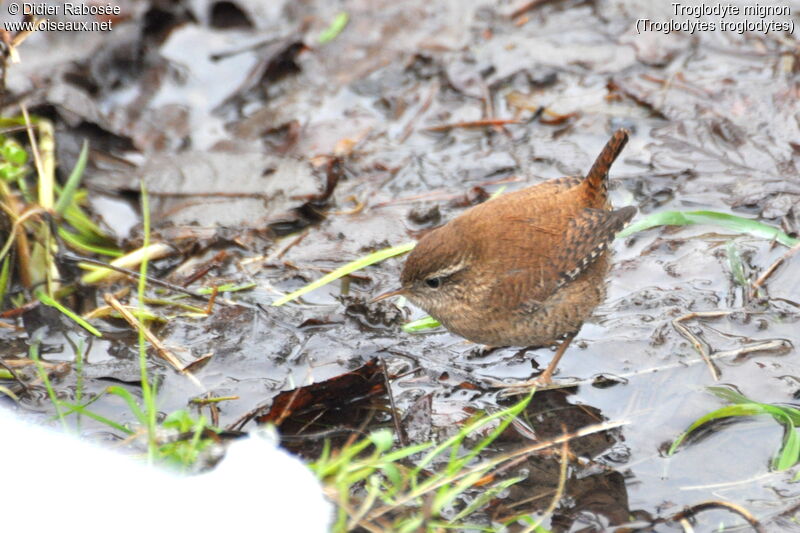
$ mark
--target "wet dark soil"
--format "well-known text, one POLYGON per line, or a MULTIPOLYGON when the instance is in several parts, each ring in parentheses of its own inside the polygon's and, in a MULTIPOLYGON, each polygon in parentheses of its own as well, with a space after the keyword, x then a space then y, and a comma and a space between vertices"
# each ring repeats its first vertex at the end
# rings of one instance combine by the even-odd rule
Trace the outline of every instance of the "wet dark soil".
MULTIPOLYGON (((477 410, 509 405, 490 383, 527 378, 546 365, 553 351, 506 348, 476 356, 475 346, 443 330, 411 335, 399 327, 422 312, 368 299, 396 286, 402 258, 387 260, 279 308, 269 305, 280 296, 370 251, 410 241, 506 185, 508 191, 560 176, 585 173, 613 129, 631 129, 632 139, 611 172, 613 204, 636 205, 641 217, 656 211, 709 209, 758 218, 796 236, 800 227, 800 46, 792 33, 636 33, 636 19, 675 20, 669 3, 634 1, 573 1, 525 2, 250 1, 198 2, 120 2, 124 16, 106 33, 32 35, 20 50, 23 61, 7 68, 4 114, 16 114, 15 103, 24 98, 32 112, 55 121, 60 176, 73 166, 84 137, 92 147, 86 178, 95 215, 126 250, 142 244, 137 201, 142 180, 152 196, 153 240, 174 244, 176 253, 151 265, 151 275, 176 283, 208 266, 188 288, 255 282, 253 290, 228 294, 207 319, 156 310, 171 319, 155 331, 187 363, 210 353, 210 360, 195 372, 202 389, 155 357, 150 368, 159 385, 159 407, 166 414, 205 394, 238 398, 218 404, 218 425, 247 430, 280 392, 355 370, 371 359, 381 357, 394 377, 390 385, 406 435, 413 441, 442 438, 477 410), (341 10, 350 14, 346 29, 329 43, 317 38, 341 10), (513 122, 487 126, 469 123, 494 119, 513 122)), ((781 429, 768 421, 741 422, 715 431, 666 458, 665 446, 698 417, 722 405, 704 387, 717 384, 699 354, 672 321, 698 312, 683 322, 714 358, 723 382, 762 402, 794 403, 800 393, 800 253, 786 260, 757 292, 736 282, 728 258, 728 242, 739 252, 750 283, 788 251, 783 246, 709 226, 652 229, 615 242, 607 300, 586 323, 559 366, 556 382, 571 387, 538 392, 525 416, 536 437, 509 430, 493 449, 498 452, 602 422, 622 423, 616 429, 575 440, 566 494, 551 519, 553 530, 603 529, 628 522, 643 529, 692 505, 716 499, 742 505, 770 528, 796 529, 797 488, 790 472, 770 472, 769 460, 781 443, 781 429)), ((33 331, 44 332, 43 359, 71 363, 78 340, 86 344, 85 397, 100 393, 110 384, 120 384, 140 396, 136 338, 121 320, 94 320, 104 336, 99 340, 41 306, 12 321, 20 330, 0 328, 0 359, 25 358, 33 331)), ((486 521, 547 508, 558 480, 558 461, 545 454, 516 467, 529 478, 487 509, 486 521)), ((385 394, 365 397, 356 410, 332 409, 327 427, 365 429, 392 425, 385 394)), ((20 389, 19 411, 53 413, 43 387, 20 389)), ((131 284, 120 280, 110 287, 81 289, 70 303, 86 311, 103 304, 102 293, 131 284)), ((122 401, 105 395, 91 409, 123 424, 135 422, 122 401)), ((74 398, 78 378, 73 366, 66 365, 52 375, 59 398, 74 398)), ((714 510, 697 516, 698 531, 744 523, 737 515, 714 510)), ((310 441, 291 448, 311 457, 318 442, 310 441)), ((796 21, 800 3, 789 1, 792 15, 778 19, 796 21)), ((86 434, 108 429, 85 422, 86 434)))

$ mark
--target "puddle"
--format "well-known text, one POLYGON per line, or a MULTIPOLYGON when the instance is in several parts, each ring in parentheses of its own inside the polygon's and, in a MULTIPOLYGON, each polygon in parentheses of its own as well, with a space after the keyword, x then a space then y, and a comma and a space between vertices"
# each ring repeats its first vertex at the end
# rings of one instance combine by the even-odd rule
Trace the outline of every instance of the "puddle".
MULTIPOLYGON (((28 107, 55 121, 61 173, 73 166, 82 138, 89 137, 93 151, 86 177, 92 208, 119 239, 138 238, 139 221, 129 208, 143 178, 152 197, 154 239, 177 244, 181 254, 151 264, 151 275, 172 282, 209 267, 189 288, 225 283, 256 283, 251 291, 219 295, 235 303, 217 306, 209 318, 191 318, 167 307, 157 311, 170 319, 154 331, 186 362, 211 355, 195 375, 212 396, 236 398, 218 404, 219 426, 230 427, 287 390, 338 376, 380 356, 394 376, 392 392, 409 438, 421 440, 445 438, 474 411, 507 405, 487 383, 528 378, 546 366, 554 351, 505 348, 477 356, 475 346, 441 329, 425 334, 404 334, 399 325, 423 313, 364 301, 396 285, 403 259, 391 259, 304 296, 301 302, 273 308, 270 302, 351 260, 378 249, 407 242, 504 186, 507 192, 554 177, 585 172, 614 128, 630 127, 633 137, 611 173, 613 203, 637 205, 640 217, 662 210, 717 210, 760 219, 797 236, 800 196, 796 47, 782 35, 710 33, 693 36, 634 33, 636 13, 661 12, 646 2, 546 2, 511 21, 511 5, 493 6, 480 1, 391 3, 354 0, 344 4, 352 22, 331 44, 315 40, 336 12, 324 2, 239 3, 254 27, 213 28, 207 2, 131 11, 131 19, 101 38, 65 44, 62 34, 35 35, 25 45, 22 65, 9 68, 7 88, 16 97, 35 85, 28 107), (519 123, 483 128, 430 128, 490 118, 516 119, 519 123), (138 32, 148 9, 163 24, 145 39, 138 32), (538 107, 570 117, 548 124, 538 107), (50 47, 70 52, 54 62, 50 47), (136 50, 134 63, 114 62, 136 50)), ((800 253, 785 259, 758 294, 734 281, 727 254, 732 241, 751 283, 787 251, 785 247, 710 226, 652 229, 615 242, 607 298, 581 330, 561 362, 556 378, 575 387, 537 393, 525 417, 539 440, 594 424, 619 423, 619 427, 571 442, 578 457, 550 525, 556 531, 599 530, 631 521, 643 528, 700 502, 720 499, 743 506, 769 528, 790 527, 798 495, 790 473, 770 472, 769 461, 781 445, 782 430, 770 420, 753 419, 718 428, 666 458, 665 447, 695 419, 723 404, 704 388, 727 383, 759 402, 794 403, 799 393, 800 253), (681 322, 715 358, 720 383, 673 321, 691 313, 725 312, 681 322)), ((60 316, 40 312, 15 322, 23 331, 0 328, 0 359, 26 358, 30 334, 45 324, 42 357, 50 363, 73 363, 52 374, 58 396, 74 399, 78 384, 73 343, 84 341, 83 396, 89 398, 115 383, 140 396, 136 340, 124 322, 114 319, 92 321, 105 336, 95 341, 60 316)), ((547 509, 558 479, 558 460, 544 453, 515 468, 529 478, 485 509, 485 521, 547 509)), ((159 409, 165 413, 184 408, 203 391, 159 359, 152 359, 150 371, 159 385, 159 409)), ((136 421, 121 399, 107 394, 91 406, 98 413, 124 424, 136 421)), ((20 395, 20 412, 52 413, 46 392, 38 385, 20 395)), ((743 523, 733 514, 715 511, 698 515, 697 530, 743 523)), ((492 451, 502 453, 533 441, 510 427, 492 451)), ((102 290, 81 289, 75 301, 87 310, 102 304, 102 290)), ((373 408, 370 428, 392 424, 381 406, 373 408)), ((108 432, 104 425, 84 419, 83 432, 108 432)), ((337 422, 350 427, 360 421, 344 417, 337 422)))

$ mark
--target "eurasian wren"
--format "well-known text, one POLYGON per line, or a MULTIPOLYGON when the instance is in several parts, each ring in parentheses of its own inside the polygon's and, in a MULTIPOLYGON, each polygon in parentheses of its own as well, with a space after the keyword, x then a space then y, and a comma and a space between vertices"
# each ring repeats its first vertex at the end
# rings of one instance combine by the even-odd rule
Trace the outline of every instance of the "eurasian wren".
POLYGON ((594 309, 605 297, 605 278, 610 265, 607 249, 615 236, 637 212, 635 206, 612 210, 608 200, 608 171, 628 140, 628 131, 620 129, 613 134, 585 177, 573 176, 555 179, 495 198, 471 208, 445 225, 431 231, 420 240, 407 259, 401 275, 401 289, 383 294, 375 300, 401 294, 433 316, 450 331, 477 343, 493 346, 545 346, 567 337, 542 379, 547 382, 568 343, 594 309))

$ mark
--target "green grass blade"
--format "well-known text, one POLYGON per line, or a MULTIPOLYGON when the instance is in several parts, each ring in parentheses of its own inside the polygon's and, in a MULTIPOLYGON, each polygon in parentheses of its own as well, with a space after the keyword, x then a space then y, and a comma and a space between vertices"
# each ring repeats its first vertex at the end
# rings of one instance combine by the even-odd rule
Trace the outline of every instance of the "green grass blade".
POLYGON ((119 431, 120 432, 131 436, 134 432, 128 428, 103 416, 88 410, 85 406, 61 401, 60 405, 67 407, 73 412, 76 412, 86 416, 119 431))
MULTIPOLYGON (((246 283, 237 285, 237 284, 230 283, 216 286, 218 293, 231 292, 236 292, 248 290, 253 288, 258 285, 255 283, 246 283)), ((215 287, 204 287, 197 290, 197 293, 206 295, 213 293, 215 287)))
MULTIPOLYGON (((760 411, 753 414, 769 414, 780 424, 784 427, 784 437, 782 446, 777 455, 773 458, 772 467, 780 471, 793 467, 800 459, 800 439, 795 430, 797 425, 800 421, 800 410, 792 406, 775 405, 756 402, 746 397, 729 387, 708 387, 709 391, 724 400, 735 405, 729 407, 746 406, 749 410, 760 411)), ((670 454, 674 451, 675 445, 670 450, 670 454)))
POLYGON ((443 485, 434 497, 430 508, 435 516, 441 515, 445 507, 450 505, 459 495, 479 481, 491 467, 491 465, 486 465, 485 468, 479 468, 458 480, 455 485, 443 485))
POLYGON ((83 176, 88 157, 88 141, 84 140, 78 159, 59 197, 54 209, 57 214, 62 215, 71 202, 83 176))
POLYGON ((776 470, 781 471, 786 470, 795 465, 800 457, 800 437, 798 437, 795 426, 790 419, 784 419, 784 441, 778 455, 773 462, 773 466, 776 470))
POLYGON ((371 432, 368 436, 368 438, 372 443, 376 449, 377 453, 383 453, 389 450, 393 446, 394 440, 393 433, 387 429, 381 429, 371 432))
POLYGON ((491 194, 488 200, 492 200, 498 197, 503 194, 507 187, 507 185, 501 185, 495 192, 491 194))
POLYGON ((133 413, 141 425, 146 426, 147 424, 147 420, 137 401, 129 391, 119 386, 109 386, 106 390, 109 394, 113 394, 122 398, 128 406, 129 410, 133 413))
POLYGON ((458 521, 470 515, 485 505, 502 491, 515 484, 526 479, 526 476, 520 476, 501 481, 488 488, 480 494, 465 508, 453 517, 451 521, 458 521))
POLYGON ((425 456, 416 466, 413 471, 413 475, 417 475, 438 455, 463 439, 474 431, 497 419, 507 417, 514 418, 527 407, 533 396, 534 392, 531 392, 528 396, 516 404, 508 408, 489 415, 480 417, 476 420, 463 426, 457 433, 438 445, 425 456))
POLYGON ((280 306, 301 296, 349 274, 373 264, 384 260, 407 252, 414 248, 416 242, 410 242, 401 245, 380 250, 340 267, 319 279, 273 302, 271 306, 280 306))
MULTIPOLYGON (((518 405, 512 407, 507 416, 501 420, 500 424, 495 428, 466 454, 453 461, 453 464, 458 465, 457 471, 466 467, 468 463, 497 439, 515 419, 522 409, 518 405)), ((455 471, 451 471, 447 473, 455 473, 455 471)))
POLYGON ((735 404, 740 403, 757 403, 741 394, 737 391, 731 388, 723 386, 711 386, 706 389, 719 398, 729 403, 735 404))
MULTIPOLYGON (((138 328, 139 364, 143 403, 146 416, 144 420, 144 425, 147 429, 148 455, 148 464, 153 465, 158 449, 156 430, 157 426, 156 392, 155 385, 150 382, 147 371, 147 347, 143 328, 138 328)), ((145 312, 144 301, 150 255, 147 251, 151 249, 150 239, 151 235, 151 224, 149 202, 149 196, 144 179, 140 185, 140 194, 143 230, 143 244, 141 250, 141 261, 139 265, 139 277, 137 285, 137 291, 138 309, 140 313, 145 312)), ((123 260, 123 257, 115 261, 123 260)))
POLYGON ((43 290, 36 290, 35 295, 40 302, 51 307, 53 307, 85 329, 97 337, 102 337, 101 333, 84 319, 49 296, 43 290))
POLYGON ((402 326, 403 331, 411 333, 439 327, 441 324, 437 320, 430 316, 426 316, 417 320, 407 323, 402 326))
POLYGON ((71 406, 76 405, 82 408, 88 408, 92 404, 99 400, 105 395, 107 391, 102 391, 96 394, 89 400, 84 403, 80 404, 68 404, 63 401, 60 402, 62 406, 71 407, 64 414, 65 417, 70 415, 78 411, 71 406))
POLYGON ((102 244, 109 245, 114 244, 112 239, 105 233, 99 225, 94 222, 78 203, 84 196, 84 191, 80 190, 75 193, 73 203, 67 205, 64 212, 63 217, 72 228, 82 235, 85 241, 100 245, 102 244))
POLYGON ((390 462, 394 462, 399 461, 417 453, 422 452, 434 445, 432 444, 434 443, 428 442, 415 445, 411 445, 389 453, 383 456, 383 460, 390 462))
POLYGON ((60 407, 60 403, 50 380, 45 369, 41 362, 39 355, 40 340, 35 340, 29 349, 29 357, 34 363, 39 377, 44 384, 50 400, 53 405, 56 412, 56 416, 59 420, 65 433, 68 432, 68 427, 63 413, 60 407))
POLYGON ((716 420, 738 416, 750 416, 764 414, 770 414, 760 404, 754 403, 740 404, 725 406, 709 413, 697 419, 680 435, 675 440, 668 450, 667 455, 671 456, 686 438, 697 429, 707 423, 716 420))
POLYGON ((70 245, 82 251, 113 257, 121 257, 123 252, 115 248, 109 248, 84 241, 84 235, 73 233, 62 227, 58 227, 58 233, 60 237, 70 245))
POLYGON ((728 387, 718 386, 714 387, 708 387, 708 390, 720 398, 732 404, 753 404, 761 406, 767 414, 771 414, 778 422, 783 423, 784 417, 789 419, 795 426, 800 425, 800 410, 792 406, 777 405, 760 403, 744 396, 733 389, 728 387))
POLYGON ((2 309, 3 304, 7 290, 9 285, 10 277, 10 256, 6 256, 3 260, 2 267, 0 267, 0 309, 2 309))
MULTIPOLYGON (((4 386, 0 385, 0 394, 3 394, 11 398, 16 402, 20 401, 18 397, 11 390, 4 386)), ((7 378, 10 379, 12 378, 7 378)))
POLYGON ((741 217, 731 214, 704 210, 702 211, 666 211, 652 214, 621 231, 617 236, 623 238, 638 232, 658 226, 671 225, 714 224, 742 234, 747 234, 770 240, 774 240, 788 247, 796 245, 800 240, 791 237, 776 227, 751 219, 741 217))
POLYGON ((775 405, 771 405, 771 407, 777 410, 781 411, 782 415, 789 419, 795 426, 800 426, 800 410, 793 406, 775 405))
POLYGON ((345 12, 340 12, 335 17, 329 26, 319 35, 318 40, 319 44, 326 44, 334 39, 342 32, 349 22, 349 15, 345 12))
POLYGON ((726 247, 726 253, 732 277, 735 283, 741 287, 745 287, 749 286, 748 280, 746 278, 745 273, 744 262, 733 240, 727 242, 726 247))

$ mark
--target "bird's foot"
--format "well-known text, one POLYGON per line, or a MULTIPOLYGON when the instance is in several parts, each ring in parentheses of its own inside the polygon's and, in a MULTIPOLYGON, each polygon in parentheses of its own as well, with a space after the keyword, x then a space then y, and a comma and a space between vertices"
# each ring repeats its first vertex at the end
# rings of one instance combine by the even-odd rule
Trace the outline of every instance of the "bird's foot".
POLYGON ((549 388, 553 383, 552 377, 553 372, 548 372, 549 368, 535 378, 528 380, 509 383, 494 383, 495 388, 506 389, 523 390, 549 388))
POLYGON ((561 343, 547 368, 538 376, 531 380, 509 384, 503 383, 496 386, 503 389, 529 390, 534 388, 538 389, 547 388, 552 388, 553 379, 552 378, 559 362, 573 338, 576 334, 571 334, 561 343))
POLYGON ((493 352, 501 348, 503 348, 499 346, 478 345, 470 351, 468 357, 469 359, 473 359, 482 358, 487 356, 493 352))

